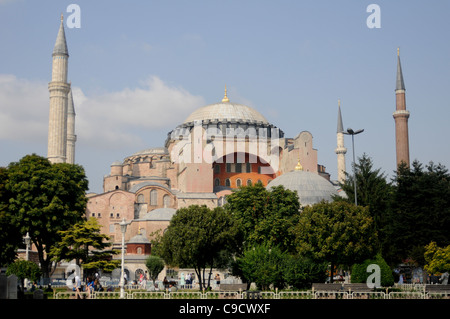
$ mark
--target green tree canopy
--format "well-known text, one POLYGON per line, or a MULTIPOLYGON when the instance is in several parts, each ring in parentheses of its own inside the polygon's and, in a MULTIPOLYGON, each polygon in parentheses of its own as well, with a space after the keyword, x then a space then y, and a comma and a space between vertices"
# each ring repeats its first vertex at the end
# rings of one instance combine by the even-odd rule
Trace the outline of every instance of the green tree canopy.
MULTIPOLYGON (((206 268, 210 267, 210 275, 212 267, 215 267, 223 252, 231 254, 239 249, 240 237, 239 228, 236 221, 220 207, 210 209, 205 206, 192 205, 186 208, 180 208, 173 217, 166 231, 162 237, 161 242, 158 248, 158 253, 170 265, 182 267, 193 267, 199 279, 200 289, 205 288, 206 284, 204 281, 206 268)), ((210 281, 209 275, 207 287, 209 287, 210 281)))
POLYGON ((349 266, 356 262, 362 261, 374 255, 377 245, 377 234, 374 228, 373 219, 371 218, 367 208, 344 202, 322 202, 311 206, 306 207, 300 216, 299 222, 296 227, 297 241, 297 248, 300 255, 311 258, 317 262, 321 262, 325 261, 331 263, 331 269, 338 265, 344 265, 349 266))
MULTIPOLYGON (((357 200, 358 205, 364 206, 368 206, 370 214, 373 217, 375 226, 378 231, 382 229, 385 223, 384 216, 385 216, 390 204, 392 193, 392 185, 388 182, 384 173, 381 173, 381 169, 374 169, 372 160, 367 154, 363 154, 363 156, 358 158, 358 161, 355 165, 357 200)), ((344 200, 350 203, 354 203, 354 191, 355 179, 354 175, 346 172, 346 181, 341 185, 343 190, 347 194, 347 198, 339 197, 335 199, 339 200, 344 200)))
POLYGON ((436 242, 432 242, 425 246, 425 258, 426 264, 424 268, 428 273, 432 274, 436 274, 441 273, 450 272, 450 245, 443 247, 438 247, 436 242))
POLYGON ((410 169, 405 165, 400 165, 394 180, 394 190, 391 208, 387 217, 386 225, 383 231, 387 239, 383 247, 383 256, 391 262, 399 262, 412 256, 415 251, 423 251, 423 247, 433 241, 439 246, 446 246, 450 244, 450 189, 450 176, 447 169, 442 165, 436 165, 431 162, 424 167, 419 161, 414 161, 410 169))
POLYGON ((17 248, 23 243, 22 235, 20 231, 20 227, 12 222, 13 218, 9 209, 9 200, 11 196, 10 192, 6 189, 6 185, 8 182, 8 172, 6 168, 0 166, 0 230, 1 228, 0 237, 0 266, 7 265, 12 262, 13 262, 16 257, 17 248))
POLYGON ((84 215, 87 200, 85 194, 88 188, 88 183, 84 170, 80 165, 66 164, 51 164, 46 158, 34 154, 25 156, 18 162, 13 162, 7 168, 8 176, 5 187, 9 194, 8 209, 12 226, 17 227, 22 236, 28 232, 37 250, 43 276, 48 279, 51 269, 50 250, 61 238, 58 231, 67 229, 72 225, 82 220, 84 215))
POLYGON ((8 276, 13 274, 17 276, 21 283, 22 291, 24 287, 24 279, 28 279, 32 281, 37 281, 41 275, 41 271, 38 265, 35 262, 19 259, 8 265, 6 273, 8 276))
POLYGON ((267 244, 258 244, 246 250, 243 254, 243 256, 236 259, 236 264, 234 268, 235 274, 240 276, 245 283, 246 281, 248 285, 253 281, 259 289, 266 290, 272 285, 276 288, 283 288, 285 284, 283 274, 284 268, 283 270, 284 261, 288 255, 277 246, 272 246, 266 243, 267 244))
POLYGON ((293 226, 297 223, 299 216, 300 205, 297 193, 293 191, 287 190, 282 186, 273 187, 268 191, 260 182, 254 185, 242 187, 236 190, 231 194, 227 196, 227 203, 224 208, 229 212, 242 228, 246 247, 252 247, 256 245, 265 243, 271 246, 279 246, 281 250, 295 251, 294 245, 295 237, 292 231, 293 226))
POLYGON ((78 223, 66 230, 58 231, 62 239, 51 248, 50 253, 54 261, 59 261, 64 260, 69 261, 75 259, 77 265, 86 269, 92 270, 101 269, 107 271, 112 271, 120 265, 120 260, 111 260, 111 255, 119 253, 118 251, 108 250, 107 248, 112 246, 107 235, 100 233, 101 228, 96 218, 89 218, 78 223))
POLYGON ((155 282, 158 277, 158 276, 164 268, 165 264, 163 259, 158 256, 152 255, 146 259, 146 265, 149 275, 150 279, 152 279, 153 283, 155 286, 155 282))

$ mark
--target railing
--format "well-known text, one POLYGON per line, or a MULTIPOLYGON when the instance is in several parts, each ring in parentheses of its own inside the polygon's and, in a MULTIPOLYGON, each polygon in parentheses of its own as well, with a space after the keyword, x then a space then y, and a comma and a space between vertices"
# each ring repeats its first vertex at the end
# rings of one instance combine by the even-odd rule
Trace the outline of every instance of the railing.
MULTIPOLYGON (((315 291, 307 290, 309 291, 283 291, 277 292, 261 291, 246 291, 242 292, 236 291, 211 291, 207 292, 193 291, 179 291, 173 292, 165 291, 128 291, 124 293, 124 299, 450 299, 450 292, 431 292, 409 291, 391 292, 387 293, 378 291, 362 292, 315 291)), ((120 299, 120 292, 92 292, 90 299, 120 299)), ((76 292, 72 291, 65 291, 55 293, 55 299, 77 299, 76 292)), ((78 293, 82 299, 89 299, 89 295, 85 292, 78 293)))

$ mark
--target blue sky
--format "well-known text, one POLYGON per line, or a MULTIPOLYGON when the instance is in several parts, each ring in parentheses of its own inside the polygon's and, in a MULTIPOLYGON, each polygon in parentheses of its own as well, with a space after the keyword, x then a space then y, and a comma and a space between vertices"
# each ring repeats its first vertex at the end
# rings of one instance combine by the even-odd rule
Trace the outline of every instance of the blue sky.
MULTIPOLYGON (((391 177, 395 169, 395 134, 392 114, 395 109, 395 84, 397 52, 399 46, 406 89, 406 103, 409 111, 410 157, 426 164, 431 161, 450 167, 450 124, 450 25, 448 21, 450 1, 284 1, 247 0, 235 1, 194 0, 188 1, 50 1, 0 0, 0 165, 5 166, 32 152, 46 157, 49 96, 47 85, 51 78, 51 55, 59 26, 61 12, 66 18, 71 14, 65 11, 71 2, 80 6, 81 28, 65 28, 69 54, 69 78, 72 83, 77 117, 77 136, 76 162, 85 167, 92 192, 101 192, 103 176, 109 173, 111 163, 146 148, 163 146, 167 133, 199 107, 221 101, 226 83, 230 100, 254 107, 290 138, 305 130, 312 133, 319 163, 325 166, 333 179, 337 179, 336 140, 337 105, 340 98, 344 127, 366 130, 355 138, 357 157, 365 151, 373 160, 375 166, 391 177), (368 28, 366 22, 370 14, 365 10, 371 2, 380 6, 381 28, 368 28)), ((346 136, 347 168, 351 167, 351 138, 346 136)))

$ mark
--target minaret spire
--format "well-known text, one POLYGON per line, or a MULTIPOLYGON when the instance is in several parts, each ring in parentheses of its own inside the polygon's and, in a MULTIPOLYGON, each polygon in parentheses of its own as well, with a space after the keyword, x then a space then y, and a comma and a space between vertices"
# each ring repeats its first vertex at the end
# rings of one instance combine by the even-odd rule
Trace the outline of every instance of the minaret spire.
POLYGON ((227 89, 225 84, 225 88, 224 99, 223 97, 222 102, 225 102, 223 103, 228 102, 229 102, 229 100, 227 96, 227 89))
POLYGON ((50 162, 55 163, 64 163, 66 160, 67 134, 67 120, 68 94, 70 89, 70 85, 67 81, 68 67, 68 60, 69 56, 65 36, 63 20, 63 16, 61 16, 61 22, 52 55, 53 59, 52 64, 52 79, 48 86, 50 95, 49 121, 48 138, 48 151, 47 156, 50 162))
POLYGON ((338 108, 337 131, 337 149, 336 147, 335 152, 337 155, 338 181, 340 183, 344 183, 345 181, 345 174, 346 170, 345 155, 347 151, 347 150, 344 145, 344 133, 342 117, 341 115, 340 100, 338 100, 338 108))
POLYGON ((396 97, 396 110, 393 115, 395 121, 396 141, 396 150, 397 166, 404 162, 408 168, 410 164, 409 151, 408 121, 410 114, 406 107, 405 87, 404 83, 403 76, 400 59, 399 48, 397 50, 397 66, 396 87, 395 91, 396 97))
POLYGON ((75 134, 75 112, 73 98, 72 89, 70 89, 68 95, 68 99, 67 122, 67 130, 66 153, 66 163, 75 164, 75 143, 77 138, 75 134))

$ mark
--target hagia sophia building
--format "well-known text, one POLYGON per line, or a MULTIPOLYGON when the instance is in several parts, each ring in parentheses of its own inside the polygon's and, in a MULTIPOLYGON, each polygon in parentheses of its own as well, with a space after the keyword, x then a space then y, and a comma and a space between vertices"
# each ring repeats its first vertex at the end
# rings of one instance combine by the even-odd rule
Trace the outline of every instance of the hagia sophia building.
MULTIPOLYGON (((227 95, 226 86, 224 96, 215 103, 198 108, 168 134, 161 147, 145 149, 128 156, 121 161, 112 162, 109 175, 105 176, 103 182, 103 194, 88 194, 86 218, 96 218, 102 226, 102 233, 107 234, 117 248, 121 245, 122 235, 119 224, 124 218, 129 224, 125 236, 127 246, 128 270, 131 275, 143 267, 142 260, 151 250, 151 233, 166 229, 177 209, 194 205, 205 205, 211 208, 224 205, 227 195, 239 187, 261 183, 269 189, 277 184, 298 192, 301 206, 310 205, 325 200, 331 200, 333 195, 341 195, 339 184, 330 180, 330 176, 318 161, 318 150, 313 147, 313 135, 305 130, 294 137, 285 137, 283 131, 274 125, 254 108, 233 102, 227 95), (141 261, 132 266, 131 260, 141 261)), ((63 162, 75 163, 75 110, 71 92, 71 85, 67 78, 69 57, 62 18, 53 53, 52 80, 49 84, 50 101, 48 145, 48 159, 53 163, 63 162)), ((337 181, 342 182, 345 178, 345 162, 344 129, 339 105, 337 109, 337 162, 338 172, 337 181)), ((399 135, 407 131, 407 117, 410 113, 404 108, 393 115, 397 122, 403 120, 399 135)), ((398 93, 404 97, 404 86, 398 59, 397 79, 398 93)), ((397 103, 402 99, 397 94, 397 103)))

